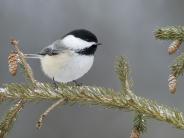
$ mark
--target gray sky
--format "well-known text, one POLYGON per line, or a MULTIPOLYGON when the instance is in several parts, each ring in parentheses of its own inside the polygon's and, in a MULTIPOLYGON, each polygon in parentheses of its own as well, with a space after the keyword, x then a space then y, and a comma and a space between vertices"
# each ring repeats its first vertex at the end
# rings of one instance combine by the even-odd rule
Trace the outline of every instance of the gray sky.
MULTIPOLYGON (((97 50, 94 64, 90 72, 83 77, 79 81, 89 85, 109 87, 119 90, 120 86, 114 70, 115 57, 119 55, 127 55, 130 65, 132 69, 132 75, 134 82, 134 89, 136 94, 142 96, 152 99, 171 106, 175 106, 184 112, 183 91, 183 78, 178 83, 177 92, 175 96, 171 95, 168 91, 167 85, 168 73, 168 67, 176 55, 168 57, 167 48, 170 42, 155 40, 153 36, 153 31, 160 26, 171 25, 181 25, 184 21, 183 12, 184 1, 180 0, 125 0, 51 0, 0 0, 0 83, 17 82, 25 81, 20 71, 15 78, 8 73, 7 60, 7 56, 11 49, 8 42, 11 37, 16 37, 20 42, 22 50, 26 53, 36 53, 43 47, 48 45, 66 33, 74 29, 83 28, 91 30, 104 45, 97 50)), ((9 138, 38 138, 42 137, 47 138, 102 138, 122 138, 129 137, 131 130, 133 117, 133 113, 112 110, 91 106, 65 106, 57 109, 50 114, 47 119, 43 128, 38 131, 35 127, 35 123, 40 115, 51 103, 45 103, 29 103, 21 113, 20 116, 8 137, 9 138)), ((175 137, 179 138, 183 138, 184 132, 177 130, 168 124, 150 119, 148 122, 148 130, 143 136, 143 138, 171 138, 175 137)), ((41 71, 38 60, 28 60, 35 74, 37 80, 44 82, 51 82, 41 71)), ((0 117, 4 116, 2 111, 6 111, 11 103, 5 103, 0 108, 0 117)))

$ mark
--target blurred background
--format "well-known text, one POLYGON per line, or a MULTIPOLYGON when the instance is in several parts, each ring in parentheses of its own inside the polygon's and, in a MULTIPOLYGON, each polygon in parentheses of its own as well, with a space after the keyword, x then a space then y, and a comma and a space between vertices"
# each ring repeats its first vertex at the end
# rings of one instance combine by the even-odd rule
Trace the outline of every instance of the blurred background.
MULTIPOLYGON (((176 55, 168 57, 167 48, 170 42, 155 40, 152 32, 159 27, 169 25, 182 25, 184 21, 183 15, 184 9, 184 0, 125 0, 51 0, 0 0, 0 85, 11 82, 24 82, 23 76, 20 71, 15 78, 8 73, 7 57, 12 48, 9 45, 9 39, 14 36, 20 41, 21 49, 26 53, 34 53, 39 52, 41 48, 48 45, 66 33, 74 29, 84 28, 90 30, 97 35, 99 41, 103 43, 103 46, 98 48, 95 58, 94 67, 82 78, 78 81, 88 85, 109 87, 119 91, 120 84, 114 71, 114 65, 116 57, 122 55, 127 56, 132 70, 132 77, 134 81, 134 90, 137 95, 159 101, 161 103, 176 107, 184 112, 184 103, 183 99, 184 95, 184 87, 182 78, 178 81, 177 94, 172 96, 168 91, 167 82, 169 72, 168 67, 176 55)), ((131 112, 124 112, 117 110, 104 109, 100 107, 90 106, 83 106, 77 105, 58 108, 49 114, 42 129, 38 131, 35 126, 35 124, 40 115, 51 103, 45 102, 40 103, 29 103, 21 113, 15 125, 7 138, 72 138, 126 138, 130 136, 132 126, 132 122, 134 114, 131 112)), ((145 138, 183 138, 184 131, 178 130, 167 124, 150 119, 147 124, 148 128, 147 132, 141 137, 145 138)), ((41 71, 39 60, 28 60, 33 70, 37 80, 44 82, 51 82, 41 71)), ((5 112, 11 104, 7 102, 0 106, 0 117, 2 118, 5 112)))

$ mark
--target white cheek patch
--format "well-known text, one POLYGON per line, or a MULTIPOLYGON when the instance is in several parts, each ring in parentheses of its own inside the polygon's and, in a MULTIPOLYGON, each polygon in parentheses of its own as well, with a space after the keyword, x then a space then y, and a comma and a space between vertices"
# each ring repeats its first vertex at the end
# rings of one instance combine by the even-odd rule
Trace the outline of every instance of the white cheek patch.
POLYGON ((69 36, 64 37, 62 41, 61 42, 67 47, 71 49, 77 49, 75 50, 87 48, 93 45, 94 44, 96 43, 94 42, 88 42, 76 37, 72 35, 67 35, 69 36))

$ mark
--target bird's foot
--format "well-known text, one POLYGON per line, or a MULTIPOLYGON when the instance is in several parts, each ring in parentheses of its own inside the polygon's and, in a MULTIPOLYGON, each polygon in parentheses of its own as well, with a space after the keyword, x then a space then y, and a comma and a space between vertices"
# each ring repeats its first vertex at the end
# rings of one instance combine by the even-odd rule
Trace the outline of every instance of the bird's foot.
POLYGON ((59 90, 57 89, 59 88, 57 83, 54 78, 53 76, 53 86, 55 90, 59 90))
POLYGON ((84 84, 79 82, 78 83, 75 79, 74 81, 71 81, 77 86, 82 86, 84 84))

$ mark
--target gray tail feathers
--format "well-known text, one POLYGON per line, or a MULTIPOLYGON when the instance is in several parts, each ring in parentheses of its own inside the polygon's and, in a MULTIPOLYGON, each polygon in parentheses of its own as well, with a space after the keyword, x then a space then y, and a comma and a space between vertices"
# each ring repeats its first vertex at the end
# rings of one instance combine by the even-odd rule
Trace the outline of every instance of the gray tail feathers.
POLYGON ((33 58, 40 59, 42 56, 38 54, 24 54, 25 58, 33 58))

